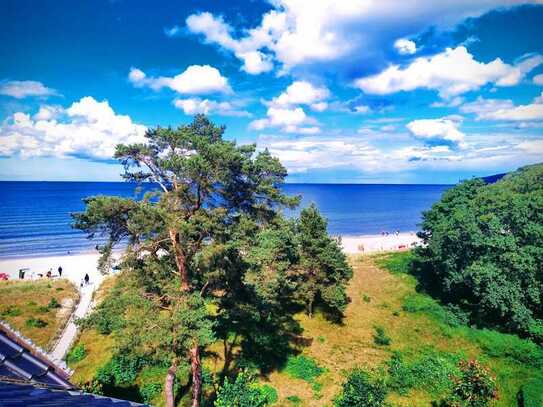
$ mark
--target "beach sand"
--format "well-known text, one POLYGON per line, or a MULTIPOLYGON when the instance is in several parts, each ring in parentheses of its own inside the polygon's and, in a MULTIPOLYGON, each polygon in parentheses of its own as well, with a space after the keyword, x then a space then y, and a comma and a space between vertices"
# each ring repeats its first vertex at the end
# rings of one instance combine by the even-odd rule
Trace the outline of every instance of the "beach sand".
POLYGON ((356 254, 371 253, 387 251, 407 250, 415 245, 420 244, 421 240, 417 237, 415 232, 404 232, 397 235, 393 234, 389 234, 388 236, 378 235, 345 236, 341 236, 342 245, 344 252, 348 254, 356 254))
POLYGON ((63 270, 62 274, 62 278, 66 278, 73 282, 78 288, 86 273, 90 276, 90 283, 97 287, 103 279, 103 275, 97 270, 97 261, 99 256, 96 252, 88 254, 77 254, 61 256, 21 258, 4 259, 0 259, 0 272, 7 273, 10 280, 14 280, 18 279, 19 269, 28 268, 25 273, 25 280, 36 279, 40 278, 38 274, 45 276, 49 269, 52 269, 52 278, 58 278, 58 267, 61 266, 63 270))
MULTIPOLYGON (((97 261, 99 256, 96 252, 86 254, 77 254, 61 256, 0 259, 0 271, 9 275, 10 280, 18 279, 19 269, 28 268, 25 274, 25 280, 39 278, 38 274, 46 275, 48 270, 52 269, 53 278, 58 278, 58 267, 62 266, 63 271, 62 277, 67 278, 78 287, 87 272, 89 275, 91 284, 98 287, 104 277, 97 269, 97 261)), ((413 231, 412 233, 389 234, 388 236, 377 235, 341 236, 344 253, 351 254, 373 253, 382 251, 405 250, 421 242, 413 231)))

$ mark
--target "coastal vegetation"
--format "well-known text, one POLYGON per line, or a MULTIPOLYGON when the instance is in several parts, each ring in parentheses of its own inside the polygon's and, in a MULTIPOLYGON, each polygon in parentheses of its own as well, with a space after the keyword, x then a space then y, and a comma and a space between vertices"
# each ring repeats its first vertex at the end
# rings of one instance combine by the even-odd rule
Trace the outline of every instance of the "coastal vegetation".
POLYGON ((105 270, 111 265, 111 253, 115 243, 128 243, 121 266, 123 270, 122 279, 112 295, 82 324, 106 335, 116 334, 116 348, 113 358, 98 371, 94 384, 104 389, 133 382, 148 365, 161 373, 166 406, 174 406, 181 397, 190 394, 192 406, 200 406, 203 399, 213 399, 217 393, 215 386, 210 387, 209 376, 202 368, 202 356, 212 344, 222 341, 225 351, 224 365, 214 384, 245 368, 268 372, 283 364, 291 350, 291 342, 302 332, 293 315, 304 309, 311 318, 317 306, 332 321, 339 324, 349 300, 344 289, 353 273, 337 241, 328 236, 325 221, 314 206, 302 210, 299 219, 289 220, 282 215, 281 208, 294 208, 300 199, 282 194, 280 187, 287 174, 280 162, 267 151, 257 152, 254 145, 239 146, 222 138, 224 128, 216 126, 200 114, 191 124, 174 129, 160 128, 147 130, 147 144, 119 145, 115 155, 125 167, 125 179, 135 182, 152 181, 160 188, 139 200, 102 196, 87 198, 85 212, 74 214, 75 226, 92 237, 99 235, 108 241, 98 248, 101 252, 100 267, 105 270))
POLYGON ((75 286, 69 281, 65 279, 55 279, 51 280, 29 281, 20 280, 10 281, 0 281, 0 318, 44 349, 48 351, 67 321, 78 299, 78 292, 75 286))
POLYGON ((197 116, 190 125, 147 130, 147 144, 117 146, 116 156, 125 166, 125 179, 135 182, 153 181, 158 189, 139 200, 104 196, 86 198, 86 211, 74 215, 75 227, 102 239, 100 266, 104 271, 112 267, 111 251, 120 242, 126 246, 119 272, 102 291, 95 311, 79 323, 83 331, 67 359, 76 372, 72 379, 88 391, 160 405, 227 406, 305 405, 366 406, 398 405, 485 406, 539 405, 541 400, 536 389, 543 380, 543 351, 538 329, 541 322, 541 166, 527 167, 491 185, 472 179, 452 189, 425 214, 421 234, 425 245, 413 251, 345 258, 338 241, 327 235, 327 223, 314 205, 302 209, 297 218, 285 218, 283 209, 296 207, 299 198, 285 196, 280 188, 287 174, 279 161, 253 145, 239 146, 222 138, 224 128, 215 126, 204 116, 197 116))

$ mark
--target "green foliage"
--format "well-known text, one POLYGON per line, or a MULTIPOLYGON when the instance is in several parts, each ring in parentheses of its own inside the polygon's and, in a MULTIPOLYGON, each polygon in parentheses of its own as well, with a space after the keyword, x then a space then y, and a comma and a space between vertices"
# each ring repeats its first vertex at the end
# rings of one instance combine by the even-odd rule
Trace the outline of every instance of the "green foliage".
POLYGON ((264 397, 265 397, 269 404, 274 404, 278 399, 278 395, 277 391, 274 387, 267 384, 265 384, 260 387, 260 390, 264 397))
POLYGON ((69 364, 73 364, 78 362, 84 359, 87 355, 87 353, 84 344, 80 343, 73 347, 68 353, 66 357, 66 362, 69 364))
POLYGON ((458 374, 459 371, 457 367, 458 358, 452 355, 436 352, 432 352, 424 354, 413 361, 408 363, 400 352, 394 352, 388 364, 388 370, 390 377, 389 388, 401 394, 405 394, 413 388, 425 390, 434 395, 440 395, 452 388, 452 376, 458 374))
POLYGON ((414 259, 414 254, 410 251, 401 251, 393 253, 388 253, 377 258, 376 260, 376 264, 381 267, 385 268, 393 274, 410 273, 412 263, 414 259))
POLYGON ((296 237, 298 242, 300 265, 296 278, 298 296, 301 303, 305 305, 309 314, 312 315, 314 305, 321 305, 333 316, 337 318, 341 316, 349 302, 345 289, 346 284, 352 276, 352 271, 338 242, 330 237, 327 232, 327 221, 322 216, 314 204, 301 211, 300 217, 296 225, 296 237))
POLYGON ((20 316, 22 312, 20 308, 12 305, 7 305, 9 306, 4 307, 0 313, 1 318, 2 317, 13 317, 20 316))
POLYGON ((335 407, 375 407, 386 406, 385 399, 387 395, 387 389, 385 383, 380 379, 372 379, 368 373, 361 369, 357 368, 350 372, 345 382, 343 383, 342 390, 333 403, 335 407))
POLYGON ((302 401, 300 397, 296 395, 290 395, 292 396, 287 396, 286 398, 291 404, 296 405, 301 405, 302 403, 302 401))
POLYGON ((277 393, 270 391, 270 385, 265 389, 255 383, 254 378, 245 372, 238 374, 235 380, 231 383, 227 378, 217 393, 217 398, 214 404, 217 407, 261 407, 269 405, 277 399, 277 393))
POLYGON ((323 373, 324 373, 325 369, 319 366, 314 360, 309 357, 302 355, 289 357, 285 368, 285 372, 292 377, 300 379, 307 381, 311 383, 323 373))
POLYGON ((444 193, 442 199, 423 215, 422 231, 420 235, 424 244, 416 250, 414 269, 425 289, 441 298, 443 302, 455 304, 470 313, 472 322, 485 326, 497 326, 504 330, 531 336, 534 340, 541 341, 541 327, 543 319, 541 272, 543 268, 543 164, 521 168, 493 184, 487 185, 481 180, 476 179, 464 182, 444 193))
POLYGON ((59 303, 55 297, 52 297, 50 301, 47 306, 50 309, 56 309, 61 307, 60 303, 59 303))
POLYGON ((515 361, 520 364, 527 365, 540 369, 543 368, 543 349, 530 340, 522 339, 515 335, 505 334, 491 330, 485 329, 478 330, 466 328, 464 333, 468 338, 477 343, 487 356, 498 358, 508 358, 515 361))
POLYGON ((406 295, 402 308, 404 311, 413 313, 420 312, 427 314, 437 322, 438 322, 451 327, 456 327, 462 325, 466 325, 468 322, 468 314, 458 306, 450 304, 447 306, 442 306, 439 302, 425 294, 417 293, 406 295))
POLYGON ((25 321, 25 325, 30 328, 43 328, 47 326, 48 325, 47 322, 39 318, 35 318, 31 317, 25 321))
POLYGON ((162 383, 159 383, 156 382, 152 383, 147 383, 142 386, 139 390, 142 397, 145 403, 151 403, 157 396, 161 394, 162 390, 162 383))
POLYGON ((539 407, 543 406, 543 377, 538 377, 531 380, 527 383, 522 386, 519 393, 518 397, 519 401, 519 406, 528 407, 539 407))
POLYGON ((391 338, 387 336, 385 332, 383 327, 379 326, 375 326, 375 332, 373 337, 374 341, 375 344, 380 345, 386 346, 390 345, 391 341, 391 338))
POLYGON ((367 296, 369 295, 364 294, 362 298, 364 302, 369 303, 371 302, 371 297, 367 296))
POLYGON ((143 363, 143 360, 126 354, 116 354, 110 361, 100 368, 98 370, 96 374, 96 380, 103 385, 121 385, 132 384, 135 380, 140 369, 143 363))
POLYGON ((484 407, 489 406, 491 401, 498 398, 498 395, 495 380, 486 369, 475 360, 461 361, 459 365, 460 375, 454 378, 454 382, 452 394, 447 400, 446 403, 453 406, 459 404, 469 407, 484 407))

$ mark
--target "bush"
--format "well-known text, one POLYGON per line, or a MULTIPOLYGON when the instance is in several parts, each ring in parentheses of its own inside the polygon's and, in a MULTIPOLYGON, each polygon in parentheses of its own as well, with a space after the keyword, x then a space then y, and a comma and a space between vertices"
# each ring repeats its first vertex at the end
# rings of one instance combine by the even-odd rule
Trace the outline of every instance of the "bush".
POLYGON ((52 297, 50 301, 47 306, 49 309, 53 309, 60 308, 61 306, 59 302, 58 302, 56 298, 52 297))
POLYGON ((241 372, 236 378, 234 382, 229 382, 228 378, 219 389, 217 393, 217 398, 214 404, 217 407, 262 407, 271 404, 273 397, 277 398, 277 392, 270 392, 269 387, 265 389, 255 383, 254 378, 245 372, 241 372))
POLYGON ((87 355, 86 348, 85 350, 84 344, 80 343, 72 348, 69 352, 66 357, 66 361, 69 365, 70 364, 76 363, 84 359, 87 355))
POLYGON ((385 399, 387 395, 387 390, 383 381, 379 379, 373 381, 368 373, 361 369, 354 369, 348 376, 342 387, 342 391, 334 401, 334 407, 376 407, 385 406, 385 399))
POLYGON ((149 404, 150 403, 162 392, 162 383, 158 383, 154 382, 156 383, 147 383, 142 386, 139 390, 141 396, 145 403, 149 404))
POLYGON ((456 305, 450 304, 446 306, 442 306, 439 302, 427 295, 418 293, 414 293, 406 296, 402 307, 404 311, 412 313, 422 312, 428 315, 436 321, 452 327, 456 327, 462 325, 466 325, 469 321, 469 314, 456 305))
POLYGON ((301 398, 296 395, 292 395, 285 398, 292 404, 295 405, 300 405, 302 402, 301 398))
POLYGON ((364 294, 362 298, 364 302, 369 303, 371 302, 371 297, 367 296, 369 295, 364 294))
POLYGON ((375 344, 380 345, 386 346, 390 345, 391 341, 391 338, 386 335, 383 327, 379 326, 375 326, 375 333, 373 337, 374 341, 375 344))
POLYGON ((20 308, 17 307, 12 305, 8 305, 7 307, 3 308, 0 314, 1 317, 13 317, 20 316, 22 312, 21 312, 20 308))
POLYGON ((495 380, 490 374, 488 370, 481 365, 474 359, 469 361, 461 361, 459 365, 460 372, 460 376, 454 378, 454 383, 452 395, 447 401, 451 404, 460 403, 468 407, 484 407, 488 406, 490 402, 498 397, 497 388, 495 380))
POLYGON ((404 395, 413 388, 425 390, 432 394, 437 395, 452 389, 453 383, 451 379, 453 375, 457 375, 459 372, 457 365, 458 359, 454 356, 435 352, 425 355, 414 361, 409 363, 405 362, 401 353, 395 351, 388 364, 389 366, 388 370, 390 377, 389 388, 399 393, 404 395))
POLYGON ((140 369, 144 362, 142 359, 123 354, 117 354, 106 364, 97 370, 96 378, 101 384, 112 385, 117 385, 130 384, 134 382, 140 369))
POLYGON ((303 355, 299 355, 294 357, 292 356, 288 358, 286 367, 285 372, 292 377, 304 380, 311 383, 326 370, 318 366, 316 362, 312 359, 303 355))
POLYGON ((26 326, 30 328, 42 328, 47 326, 48 324, 47 322, 39 318, 32 318, 34 317, 27 319, 25 322, 26 326))
POLYGON ((377 265, 386 269, 394 274, 409 273, 411 268, 411 264, 414 258, 413 252, 409 251, 403 252, 398 252, 387 254, 377 259, 376 262, 377 265))

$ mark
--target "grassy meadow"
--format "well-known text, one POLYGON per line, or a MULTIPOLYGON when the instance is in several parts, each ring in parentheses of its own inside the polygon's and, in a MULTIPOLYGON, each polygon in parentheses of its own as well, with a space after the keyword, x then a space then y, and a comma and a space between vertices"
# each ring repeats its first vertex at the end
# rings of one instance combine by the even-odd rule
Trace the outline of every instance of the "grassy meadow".
MULTIPOLYGON (((445 396, 451 385, 451 375, 456 374, 459 360, 476 358, 495 377, 499 392, 495 406, 517 406, 517 395, 523 386, 526 394, 537 391, 542 382, 543 351, 533 343, 514 336, 488 330, 471 328, 458 322, 452 314, 434 300, 416 290, 416 280, 406 272, 411 253, 406 252, 372 256, 350 257, 354 275, 347 290, 351 300, 341 324, 331 323, 320 312, 311 318, 304 314, 296 315, 303 328, 303 343, 295 346, 299 354, 292 354, 283 368, 259 378, 260 382, 273 392, 276 406, 330 406, 339 391, 347 371, 355 367, 362 367, 386 381, 389 388, 388 401, 395 406, 429 406, 431 402, 445 396)), ((101 335, 93 329, 86 329, 82 334, 72 353, 77 357, 69 363, 75 369, 74 382, 83 385, 90 382, 101 367, 107 364, 113 353, 115 344, 112 335, 101 335)), ((207 349, 204 365, 208 372, 219 373, 224 365, 224 344, 217 342, 207 349)), ((126 396, 153 374, 158 390, 163 379, 163 371, 154 371, 138 376, 132 384, 124 389, 116 389, 114 394, 126 396)), ((163 405, 163 396, 157 390, 151 400, 156 405, 163 405)), ((98 293, 101 297, 114 283, 110 278, 98 293)))
POLYGON ((79 295, 75 286, 67 279, 44 280, 34 281, 0 281, 0 318, 5 321, 46 350, 50 350, 50 348, 66 323, 78 300, 79 295))

